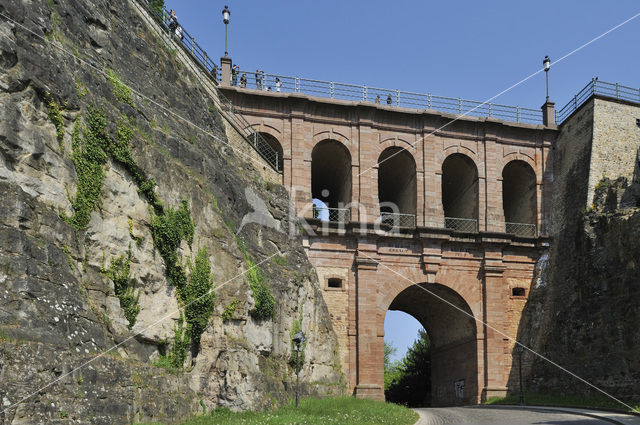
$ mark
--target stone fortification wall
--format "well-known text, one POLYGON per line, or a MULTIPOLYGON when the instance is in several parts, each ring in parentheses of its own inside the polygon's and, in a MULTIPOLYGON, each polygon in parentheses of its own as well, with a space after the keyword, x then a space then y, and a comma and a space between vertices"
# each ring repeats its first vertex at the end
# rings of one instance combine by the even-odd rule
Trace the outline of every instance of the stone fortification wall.
POLYGON ((289 197, 283 186, 270 182, 254 163, 229 146, 226 123, 198 72, 125 1, 45 0, 29 2, 10 0, 0 3, 0 12, 18 22, 0 21, 0 287, 0 399, 2 403, 1 424, 55 423, 114 424, 142 421, 176 422, 195 412, 224 405, 234 409, 260 408, 288 401, 292 388, 290 330, 303 329, 309 336, 301 378, 311 393, 340 388, 337 342, 315 273, 303 250, 299 235, 289 233, 289 197), (215 299, 178 314, 177 309, 215 286, 215 299), (127 341, 105 355, 107 349, 127 341))

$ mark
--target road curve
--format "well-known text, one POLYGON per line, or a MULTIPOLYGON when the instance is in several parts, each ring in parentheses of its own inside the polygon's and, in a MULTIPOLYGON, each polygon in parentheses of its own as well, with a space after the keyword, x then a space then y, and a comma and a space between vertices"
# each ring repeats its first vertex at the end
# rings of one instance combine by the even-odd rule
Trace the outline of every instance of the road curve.
POLYGON ((600 419, 578 414, 559 411, 548 411, 524 408, 516 408, 466 407, 453 407, 451 408, 427 408, 413 409, 420 415, 420 419, 415 425, 435 425, 458 424, 489 425, 499 424, 518 425, 594 425, 611 424, 611 421, 600 419))

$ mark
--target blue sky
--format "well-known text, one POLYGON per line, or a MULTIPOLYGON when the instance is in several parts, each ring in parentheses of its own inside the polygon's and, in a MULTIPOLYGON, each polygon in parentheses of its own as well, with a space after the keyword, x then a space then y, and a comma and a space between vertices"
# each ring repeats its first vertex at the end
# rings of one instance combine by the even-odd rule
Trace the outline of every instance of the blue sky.
MULTIPOLYGON (((243 69, 253 70, 260 68, 269 73, 403 90, 484 101, 540 69, 545 54, 551 57, 550 97, 560 108, 593 77, 606 81, 640 88, 640 16, 556 65, 552 62, 640 12, 640 2, 636 0, 617 0, 606 2, 590 0, 518 1, 511 0, 385 1, 374 0, 362 1, 257 1, 165 0, 168 8, 174 8, 182 25, 213 58, 224 55, 224 28, 221 11, 226 3, 231 11, 229 30, 229 56, 243 69)), ((544 74, 543 72, 498 98, 493 102, 539 109, 545 98, 544 74)), ((419 324, 402 313, 387 314, 385 333, 398 348, 399 357, 416 337, 419 324)))

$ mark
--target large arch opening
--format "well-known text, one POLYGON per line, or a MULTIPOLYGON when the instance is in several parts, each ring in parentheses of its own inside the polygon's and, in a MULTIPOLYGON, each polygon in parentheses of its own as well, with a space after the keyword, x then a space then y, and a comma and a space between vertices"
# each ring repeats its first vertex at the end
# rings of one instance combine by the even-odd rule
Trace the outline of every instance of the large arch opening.
POLYGON ((399 218, 404 220, 397 220, 399 225, 415 225, 417 184, 416 181, 416 165, 413 156, 405 149, 398 147, 389 147, 382 152, 378 159, 379 168, 378 171, 378 194, 380 206, 380 211, 384 220, 385 214, 396 213, 403 214, 399 218))
POLYGON ((519 160, 515 160, 508 163, 504 168, 502 174, 502 193, 504 214, 506 225, 506 232, 513 233, 522 234, 526 236, 535 236, 535 227, 537 220, 536 176, 534 171, 530 165, 524 161, 519 160))
POLYGON ((427 406, 444 406, 473 404, 477 403, 479 394, 478 379, 477 329, 470 307, 458 293, 443 284, 425 284, 413 285, 399 293, 393 300, 388 309, 401 311, 414 317, 423 327, 428 335, 429 359, 421 364, 430 366, 429 381, 422 384, 431 388, 414 388, 426 397, 420 404, 427 406))
POLYGON ((479 207, 478 172, 475 164, 472 159, 463 154, 455 153, 446 158, 442 166, 442 200, 445 219, 445 227, 463 231, 477 231, 477 224, 479 207))
POLYGON ((283 171, 283 149, 281 144, 276 137, 268 133, 262 132, 258 133, 267 144, 276 152, 277 158, 277 167, 278 171, 283 171))
POLYGON ((348 149, 338 141, 332 140, 324 140, 315 145, 312 151, 311 178, 312 194, 312 198, 320 200, 329 208, 343 208, 351 202, 351 158, 348 149))

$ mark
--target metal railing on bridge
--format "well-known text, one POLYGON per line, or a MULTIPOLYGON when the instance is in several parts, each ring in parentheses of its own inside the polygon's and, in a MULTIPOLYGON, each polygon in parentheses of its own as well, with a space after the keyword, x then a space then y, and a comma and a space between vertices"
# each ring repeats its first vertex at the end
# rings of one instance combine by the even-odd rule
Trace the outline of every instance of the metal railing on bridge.
POLYGON ((227 117, 234 125, 248 139, 249 143, 264 160, 276 171, 281 171, 279 153, 258 133, 253 131, 251 126, 247 120, 239 113, 235 109, 230 101, 216 88, 220 80, 220 71, 213 73, 214 65, 218 70, 218 64, 200 47, 192 36, 177 21, 176 23, 180 28, 180 32, 176 32, 177 28, 172 25, 172 19, 167 9, 163 7, 159 9, 153 7, 145 0, 137 0, 140 5, 147 10, 174 40, 179 41, 184 50, 194 61, 197 65, 207 73, 212 80, 216 82, 214 86, 218 97, 220 109, 227 113, 227 117))
POLYGON ((640 89, 623 86, 616 83, 608 83, 594 78, 581 90, 563 107, 556 111, 556 124, 560 124, 574 112, 583 104, 594 95, 598 95, 607 97, 636 103, 640 103, 640 89))
POLYGON ((350 221, 350 210, 347 208, 332 208, 314 205, 313 206, 313 217, 322 221, 335 222, 342 223, 346 223, 350 221))
POLYGON ((506 222, 505 225, 505 230, 507 234, 510 234, 523 237, 530 237, 532 238, 537 236, 537 228, 535 224, 520 223, 506 222))
POLYGON ((412 214, 381 212, 380 219, 380 223, 396 227, 416 227, 416 215, 412 214))
POLYGON ((538 109, 532 109, 493 103, 488 103, 463 99, 389 89, 311 79, 275 74, 266 74, 260 75, 253 71, 240 70, 235 80, 238 86, 266 91, 306 93, 315 96, 354 101, 377 103, 387 105, 418 109, 432 109, 459 115, 467 115, 483 117, 491 117, 507 121, 537 124, 542 124, 542 111, 538 109), (246 86, 240 86, 242 74, 246 75, 246 86))
POLYGON ((475 219, 457 218, 449 217, 445 217, 445 228, 453 230, 457 232, 474 233, 478 233, 478 221, 475 219))

